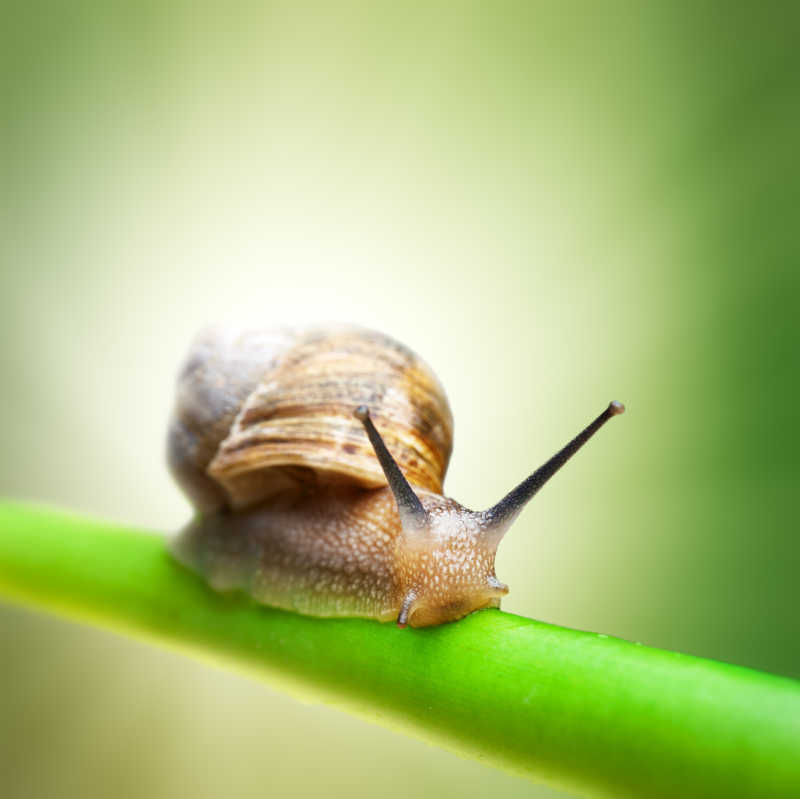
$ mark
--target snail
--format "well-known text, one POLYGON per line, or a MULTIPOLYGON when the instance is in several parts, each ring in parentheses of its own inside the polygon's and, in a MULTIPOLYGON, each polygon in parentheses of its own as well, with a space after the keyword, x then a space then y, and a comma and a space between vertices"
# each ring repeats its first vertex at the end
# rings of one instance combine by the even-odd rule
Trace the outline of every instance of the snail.
POLYGON ((220 591, 243 590, 260 603, 319 617, 356 616, 420 627, 456 620, 476 610, 498 606, 509 588, 497 579, 493 562, 500 540, 531 497, 605 422, 625 408, 615 401, 567 445, 489 510, 471 511, 441 493, 452 446, 453 420, 445 392, 429 367, 407 347, 378 332, 347 326, 262 330, 214 328, 199 334, 179 375, 176 404, 168 433, 168 462, 174 477, 195 507, 196 515, 171 544, 174 555, 220 591))

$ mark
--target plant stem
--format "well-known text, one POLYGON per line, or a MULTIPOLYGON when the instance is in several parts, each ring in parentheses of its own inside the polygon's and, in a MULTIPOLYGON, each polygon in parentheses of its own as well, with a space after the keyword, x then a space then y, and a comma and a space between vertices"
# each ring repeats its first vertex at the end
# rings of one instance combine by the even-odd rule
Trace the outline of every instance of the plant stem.
POLYGON ((156 642, 282 685, 293 694, 328 703, 487 763, 583 794, 620 796, 777 797, 800 796, 800 682, 747 669, 637 645, 612 637, 566 629, 492 610, 476 613, 457 623, 416 630, 354 619, 322 620, 259 606, 244 598, 218 595, 169 557, 163 537, 51 510, 0 503, 0 595, 156 642))

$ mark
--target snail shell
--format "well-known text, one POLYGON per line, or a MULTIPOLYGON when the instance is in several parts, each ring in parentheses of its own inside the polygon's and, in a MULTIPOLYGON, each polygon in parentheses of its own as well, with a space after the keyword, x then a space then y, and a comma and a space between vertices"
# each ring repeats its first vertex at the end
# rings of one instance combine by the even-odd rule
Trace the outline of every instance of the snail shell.
POLYGON ((385 335, 360 328, 343 326, 300 330, 209 329, 196 338, 179 378, 177 403, 169 434, 168 455, 172 472, 197 509, 207 513, 227 507, 238 510, 260 503, 283 491, 339 483, 370 489, 386 485, 385 475, 352 409, 364 404, 376 409, 374 414, 391 451, 410 484, 440 494, 452 447, 453 419, 444 390, 428 366, 409 349, 385 335))

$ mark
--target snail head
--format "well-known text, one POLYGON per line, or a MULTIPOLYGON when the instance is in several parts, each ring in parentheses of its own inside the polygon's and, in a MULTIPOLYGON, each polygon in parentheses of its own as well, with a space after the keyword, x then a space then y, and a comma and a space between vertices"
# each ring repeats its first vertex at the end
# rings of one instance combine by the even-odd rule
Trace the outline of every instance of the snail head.
POLYGON ((612 402, 598 417, 564 447, 492 507, 483 511, 471 511, 454 500, 426 491, 415 492, 392 457, 370 417, 368 407, 361 405, 354 414, 363 424, 397 503, 402 529, 396 545, 396 578, 400 601, 398 626, 426 626, 456 620, 478 609, 497 606, 509 588, 496 579, 494 563, 498 544, 526 504, 551 477, 612 417, 625 411, 620 402, 612 402))

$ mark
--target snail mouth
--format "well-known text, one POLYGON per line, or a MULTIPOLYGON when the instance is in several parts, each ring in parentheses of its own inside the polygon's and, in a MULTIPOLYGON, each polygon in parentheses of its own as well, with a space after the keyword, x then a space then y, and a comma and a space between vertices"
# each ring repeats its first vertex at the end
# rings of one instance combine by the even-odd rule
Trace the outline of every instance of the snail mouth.
POLYGON ((456 621, 475 611, 490 607, 499 607, 499 599, 491 597, 477 597, 454 600, 443 604, 433 605, 422 604, 412 608, 405 618, 405 623, 401 624, 398 617, 398 626, 405 627, 406 623, 412 627, 422 627, 433 626, 448 622, 456 621))

